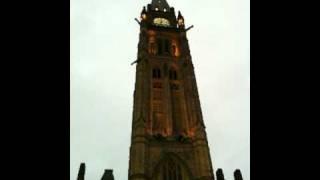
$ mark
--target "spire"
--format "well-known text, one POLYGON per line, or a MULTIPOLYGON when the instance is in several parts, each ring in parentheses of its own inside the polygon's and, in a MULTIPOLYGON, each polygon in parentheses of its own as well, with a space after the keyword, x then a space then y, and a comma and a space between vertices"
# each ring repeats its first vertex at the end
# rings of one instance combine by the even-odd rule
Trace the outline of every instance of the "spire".
POLYGON ((184 19, 180 11, 178 11, 178 19, 184 19))
POLYGON ((141 14, 146 13, 146 9, 144 5, 142 12, 141 13, 141 14))
POLYGON ((85 172, 85 163, 81 163, 80 166, 78 174, 77 180, 84 180, 85 172))
POLYGON ((170 7, 166 0, 152 0, 151 6, 152 10, 159 11, 163 11, 165 12, 170 10, 170 7))
POLYGON ((141 13, 141 17, 140 15, 141 20, 146 20, 147 16, 147 12, 145 7, 144 5, 142 12, 141 13))
POLYGON ((184 18, 181 13, 182 12, 178 11, 178 17, 177 21, 178 19, 178 24, 179 28, 183 28, 183 30, 185 26, 184 25, 184 18))

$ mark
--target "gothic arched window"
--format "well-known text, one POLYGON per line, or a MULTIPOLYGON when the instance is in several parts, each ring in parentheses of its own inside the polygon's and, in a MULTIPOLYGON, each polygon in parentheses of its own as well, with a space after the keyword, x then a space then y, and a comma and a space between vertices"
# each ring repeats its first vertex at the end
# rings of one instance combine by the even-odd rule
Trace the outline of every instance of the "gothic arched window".
POLYGON ((169 40, 167 39, 164 40, 164 45, 165 53, 170 53, 169 46, 169 40))
POLYGON ((158 40, 157 38, 158 55, 162 55, 163 53, 162 41, 163 40, 159 38, 158 40))
POLYGON ((168 39, 163 38, 159 38, 157 39, 158 55, 163 55, 163 54, 167 55, 170 54, 170 40, 168 39))
POLYGON ((177 80, 178 79, 177 75, 177 71, 172 69, 169 71, 169 79, 172 80, 177 80))
POLYGON ((154 68, 152 74, 153 78, 157 79, 161 78, 161 72, 159 68, 154 68))
POLYGON ((161 166, 156 169, 157 172, 154 177, 153 180, 190 180, 189 174, 186 170, 176 158, 174 158, 168 157, 166 160, 161 163, 161 166))
POLYGON ((149 53, 155 55, 156 54, 155 43, 153 42, 152 41, 149 45, 149 53))
POLYGON ((181 169, 180 165, 175 162, 175 161, 170 158, 163 164, 161 171, 160 169, 161 172, 162 170, 163 180, 183 180, 182 178, 181 169))

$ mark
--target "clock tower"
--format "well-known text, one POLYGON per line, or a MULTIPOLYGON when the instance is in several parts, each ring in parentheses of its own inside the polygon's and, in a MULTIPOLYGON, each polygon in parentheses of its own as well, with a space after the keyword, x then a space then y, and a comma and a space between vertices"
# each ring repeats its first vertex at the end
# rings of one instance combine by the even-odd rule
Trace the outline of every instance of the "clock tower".
POLYGON ((138 55, 136 63, 136 80, 135 84, 130 153, 128 180, 214 180, 213 169, 203 120, 194 71, 187 38, 187 31, 191 28, 185 28, 184 18, 179 11, 176 17, 175 9, 168 4, 165 0, 152 0, 152 2, 142 9, 139 22, 140 28, 140 32, 138 48, 138 55))

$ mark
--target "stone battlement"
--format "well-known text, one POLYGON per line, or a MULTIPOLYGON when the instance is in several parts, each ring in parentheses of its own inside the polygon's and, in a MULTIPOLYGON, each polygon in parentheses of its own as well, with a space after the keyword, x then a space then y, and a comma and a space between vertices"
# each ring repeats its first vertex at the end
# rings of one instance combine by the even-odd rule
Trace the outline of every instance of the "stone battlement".
MULTIPOLYGON (((104 173, 101 179, 102 180, 114 180, 113 171, 114 170, 109 169, 105 169, 104 173)), ((77 180, 85 180, 85 163, 81 163, 80 166, 78 175, 77 180)), ((223 172, 223 170, 219 168, 216 172, 216 180, 225 180, 223 172)), ((243 180, 241 172, 239 169, 236 169, 234 172, 234 180, 243 180)))

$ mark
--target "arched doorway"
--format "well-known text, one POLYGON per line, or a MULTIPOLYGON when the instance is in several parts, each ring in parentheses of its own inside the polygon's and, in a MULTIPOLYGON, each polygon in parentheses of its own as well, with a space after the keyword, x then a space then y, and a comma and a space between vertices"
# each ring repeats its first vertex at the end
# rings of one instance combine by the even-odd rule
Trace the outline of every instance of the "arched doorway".
POLYGON ((189 171, 187 169, 186 165, 178 158, 171 155, 167 155, 163 160, 161 160, 159 164, 155 167, 152 180, 191 180, 191 176, 189 171))

